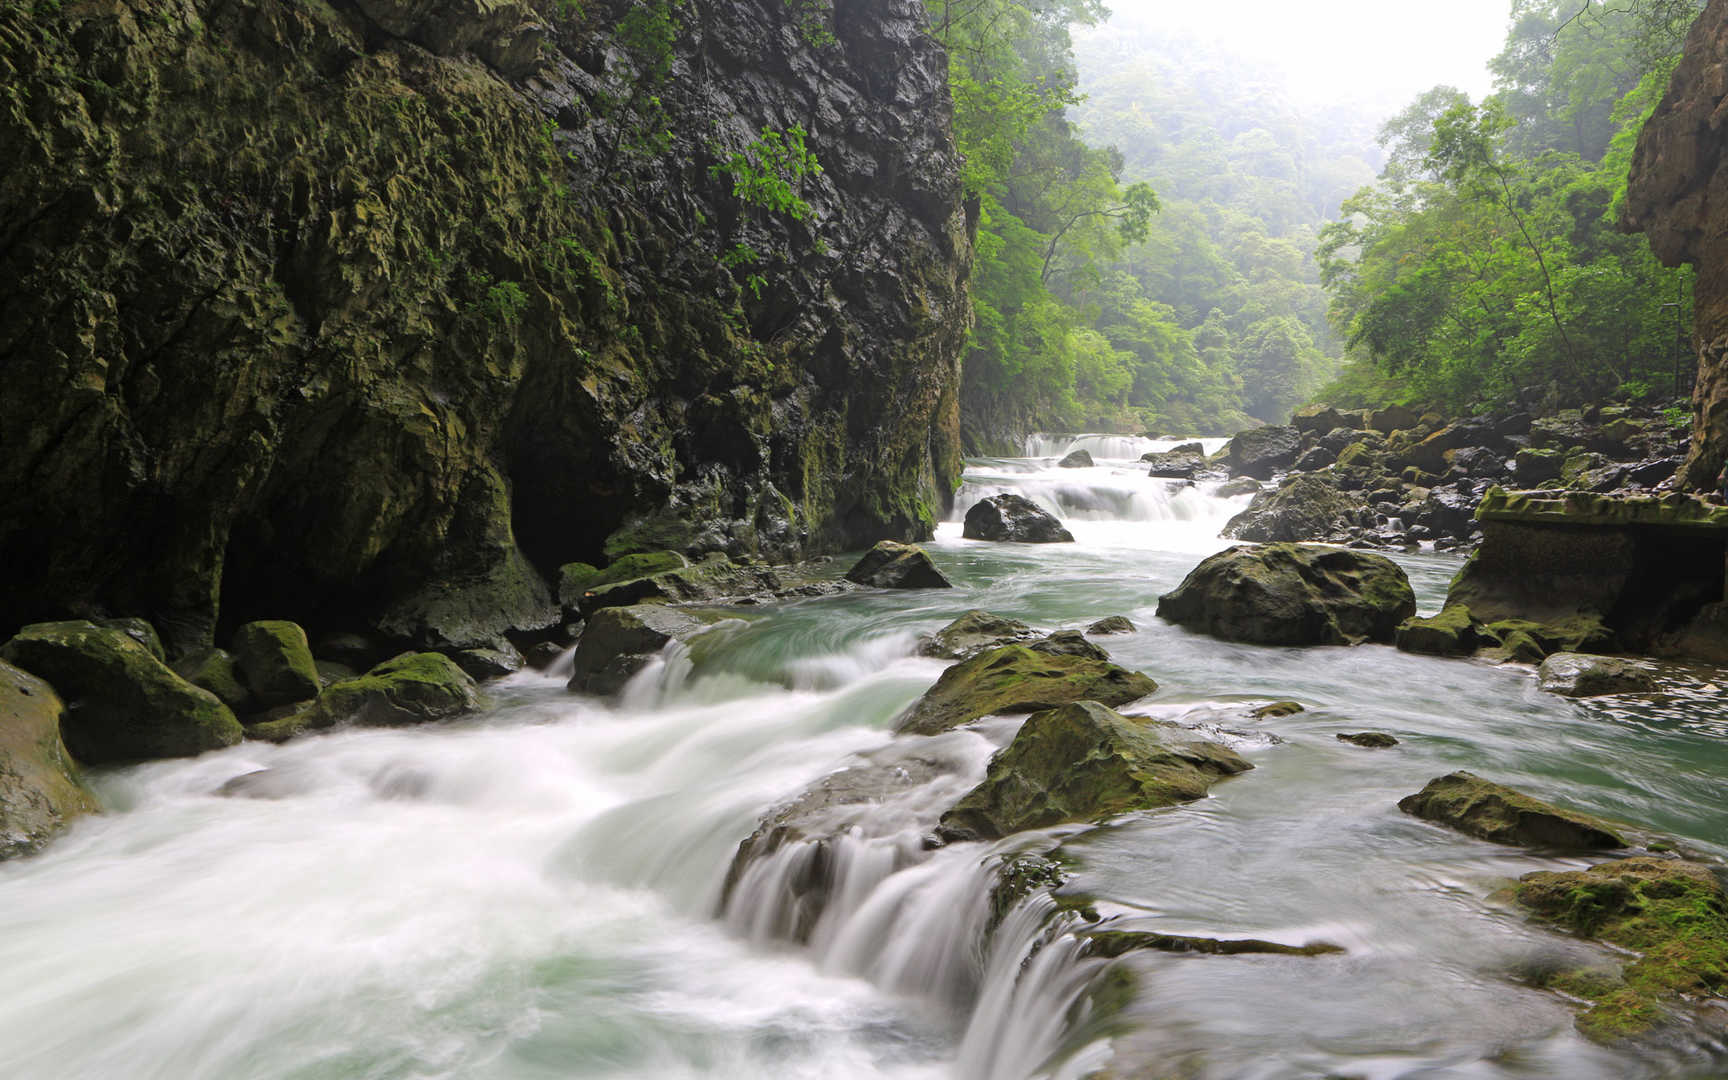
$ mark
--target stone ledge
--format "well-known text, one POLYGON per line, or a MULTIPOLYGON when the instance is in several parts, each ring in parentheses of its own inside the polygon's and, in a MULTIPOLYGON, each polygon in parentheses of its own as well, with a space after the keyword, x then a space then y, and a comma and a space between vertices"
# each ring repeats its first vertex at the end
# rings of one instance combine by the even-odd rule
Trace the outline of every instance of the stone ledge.
POLYGON ((1702 531, 1728 531, 1728 507, 1711 505, 1695 497, 1679 493, 1656 496, 1615 496, 1583 492, 1509 491, 1494 486, 1484 496, 1475 515, 1479 521, 1574 526, 1653 527, 1702 531))

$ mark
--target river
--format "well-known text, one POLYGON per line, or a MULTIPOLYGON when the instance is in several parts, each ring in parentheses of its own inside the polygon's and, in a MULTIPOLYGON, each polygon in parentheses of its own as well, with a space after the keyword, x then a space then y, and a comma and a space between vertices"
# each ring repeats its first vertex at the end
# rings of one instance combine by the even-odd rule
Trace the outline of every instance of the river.
MULTIPOLYGON (((544 1078, 930 1078, 986 1080, 1079 1076, 1107 1062, 1181 1078, 1642 1078, 1723 1075, 1707 1039, 1626 1053, 1592 1045, 1573 1032, 1571 1007, 1517 978, 1580 946, 1529 926, 1492 894, 1524 871, 1585 865, 1472 840, 1399 814, 1396 801, 1457 767, 1607 816, 1666 830, 1715 855, 1728 855, 1727 726, 1708 692, 1670 707, 1604 708, 1538 694, 1530 670, 1405 655, 1385 647, 1289 649, 1228 645, 1158 622, 1154 606, 1218 540, 1218 528, 1246 503, 1145 476, 1137 454, 1172 444, 1092 437, 1093 469, 1053 468, 1075 439, 1044 438, 1026 457, 972 462, 958 508, 994 491, 1020 490, 1062 514, 1078 543, 1030 547, 969 542, 947 521, 927 549, 957 585, 952 591, 861 592, 747 608, 642 674, 616 705, 566 694, 559 678, 527 673, 491 686, 494 708, 463 722, 406 730, 352 730, 101 772, 92 778, 109 812, 78 824, 41 856, 0 866, 0 1076, 15 1080, 540 1080, 544 1078), (1132 710, 1201 726, 1226 719, 1233 705, 1293 697, 1308 710, 1219 734, 1257 766, 1199 803, 1059 835, 1098 909, 1169 933, 1338 943, 1338 957, 1135 955, 1140 991, 1114 1041, 1089 1043, 1068 1022, 1098 962, 1076 960, 1069 941, 1040 939, 1048 900, 1016 908, 986 948, 981 937, 992 850, 974 844, 924 851, 929 818, 970 786, 1016 723, 997 720, 935 739, 892 737, 893 719, 945 666, 911 654, 915 637, 976 606, 1056 630, 1126 614, 1139 632, 1100 640, 1119 662, 1154 676, 1161 690, 1132 710), (806 946, 784 941, 783 855, 755 864, 723 913, 717 906, 732 854, 765 812, 841 766, 913 757, 943 763, 930 782, 859 816, 832 900, 806 946), (269 768, 265 799, 216 795, 227 780, 269 768), (1334 739, 1361 729, 1393 732, 1402 745, 1371 752, 1334 739)), ((1401 555, 1425 612, 1440 606, 1456 557, 1401 555)))

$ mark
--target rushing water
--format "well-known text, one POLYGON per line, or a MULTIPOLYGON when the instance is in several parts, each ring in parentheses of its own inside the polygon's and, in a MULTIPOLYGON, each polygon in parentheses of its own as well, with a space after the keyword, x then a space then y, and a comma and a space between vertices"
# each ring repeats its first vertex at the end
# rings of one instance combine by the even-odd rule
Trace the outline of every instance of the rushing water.
MULTIPOLYGON (((1079 543, 1040 547, 972 543, 946 522, 929 550, 958 586, 950 591, 851 594, 748 609, 658 661, 613 705, 566 695, 558 678, 526 674, 494 687, 495 709, 466 722, 402 731, 348 731, 106 772, 95 778, 110 813, 82 822, 42 856, 0 866, 0 1077, 19 1080, 469 1078, 1002 1078, 1081 1075, 1107 1061, 1206 1080, 1316 1077, 1649 1078, 1721 1075, 1707 1038, 1629 1053, 1595 1047, 1574 1034, 1569 1005, 1516 977, 1584 947, 1530 927, 1492 895, 1520 872, 1582 864, 1474 841, 1398 814, 1394 803, 1435 775, 1461 767, 1599 812, 1667 830, 1719 855, 1728 824, 1721 783, 1728 757, 1708 673, 1677 706, 1589 707, 1537 694, 1528 670, 1404 655, 1386 648, 1267 649, 1220 643, 1158 622, 1155 600, 1183 577, 1239 504, 1144 474, 1132 458, 1173 444, 1085 437, 1029 447, 1032 457, 974 463, 961 500, 1017 489, 1064 516, 1079 543), (932 739, 891 737, 891 719, 939 675, 942 663, 911 656, 914 637, 975 606, 1058 629, 1124 613, 1141 629, 1102 643, 1162 685, 1138 710, 1218 731, 1257 766, 1197 804, 1060 835, 1100 910, 1172 933, 1337 942, 1341 957, 1133 956, 1141 992, 1113 1043, 1071 1038, 1096 961, 1083 960, 1036 893, 985 936, 991 865, 1009 849, 1057 836, 927 850, 921 838, 1016 727, 1002 720, 932 739), (901 770, 913 780, 880 805, 837 809, 836 885, 797 945, 787 898, 808 850, 794 843, 748 866, 722 911, 721 892, 734 851, 766 811, 843 766, 901 770), (1296 697, 1307 712, 1253 724, 1236 705, 1296 697), (1399 748, 1365 752, 1333 737, 1368 728, 1396 733, 1399 748), (1060 471, 1051 459, 1090 438, 1096 467, 1060 471), (229 779, 269 768, 249 799, 215 794, 229 779)), ((1455 559, 1402 556, 1425 610, 1438 607, 1455 559)))

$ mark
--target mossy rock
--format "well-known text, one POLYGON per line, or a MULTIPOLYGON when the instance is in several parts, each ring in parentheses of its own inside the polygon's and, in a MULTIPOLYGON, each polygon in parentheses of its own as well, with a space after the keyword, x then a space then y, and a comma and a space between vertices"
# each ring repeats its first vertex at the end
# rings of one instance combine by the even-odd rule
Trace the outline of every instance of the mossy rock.
POLYGON ((1486 629, 1504 644, 1516 633, 1526 634, 1540 649, 1543 656, 1555 653, 1599 653, 1613 648, 1617 639, 1599 615, 1580 614, 1541 622, 1524 619, 1503 619, 1488 623, 1486 629))
POLYGON ((307 729, 322 729, 349 722, 363 726, 402 726, 456 718, 479 710, 480 701, 475 681, 447 656, 435 652, 405 653, 379 664, 360 677, 331 685, 313 702, 249 727, 248 735, 277 742, 307 729))
POLYGON ((1096 621, 1086 627, 1085 633, 1094 636, 1110 636, 1137 633, 1137 628, 1133 622, 1124 616, 1112 615, 1096 621))
POLYGON ((1481 645, 1496 644, 1497 640, 1479 620, 1475 619, 1466 605, 1451 605, 1432 617, 1412 617, 1399 624, 1394 641, 1399 650, 1418 654, 1456 657, 1472 655, 1481 645))
POLYGON ((624 555, 611 563, 587 582, 584 591, 592 591, 610 585, 642 578, 688 566, 690 562, 683 555, 672 551, 660 551, 624 555))
POLYGON ((115 618, 102 618, 94 620, 99 626, 122 631, 142 645, 158 660, 166 660, 166 654, 162 640, 154 626, 148 621, 140 617, 117 617, 115 618))
POLYGON ((1399 740, 1392 735, 1382 732, 1369 731, 1354 733, 1340 733, 1335 736, 1337 740, 1363 748, 1374 749, 1387 749, 1399 745, 1399 740))
POLYGON ((1657 690, 1656 668, 1647 663, 1627 658, 1575 653, 1556 653, 1543 660, 1538 674, 1539 688, 1546 692, 1577 698, 1630 693, 1650 693, 1657 690))
POLYGON ((1256 707, 1250 710, 1249 715, 1254 719, 1259 720, 1284 717, 1301 713, 1305 711, 1304 706, 1297 702, 1290 700, 1283 700, 1270 703, 1256 707))
POLYGON ((1728 995, 1728 901, 1719 872, 1711 866, 1674 859, 1631 858, 1600 864, 1581 871, 1529 873, 1520 880, 1515 895, 1518 902, 1546 920, 1569 931, 1636 953, 1617 975, 1590 969, 1565 970, 1549 977, 1546 985, 1593 1004, 1579 1019, 1578 1026, 1586 1035, 1604 1042, 1642 1035, 1678 1017, 1673 1008, 1681 1001, 1728 995))
POLYGON ((1403 569, 1382 555, 1310 544, 1274 544, 1257 547, 1237 546, 1207 558, 1172 592, 1160 597, 1158 617, 1225 640, 1272 645, 1321 645, 1392 641, 1398 625, 1415 613, 1415 596, 1403 569))
POLYGON ((304 630, 295 623, 283 620, 262 620, 245 624, 238 628, 232 640, 232 650, 236 664, 257 702, 265 709, 309 700, 317 696, 321 687, 315 663, 304 630))
POLYGON ((584 627, 573 661, 574 669, 567 686, 572 691, 602 695, 615 694, 661 650, 673 640, 687 640, 706 627, 707 623, 691 614, 657 604, 641 604, 624 607, 607 607, 595 612, 584 627))
POLYGON ((8 663, 0 662, 0 860, 33 853, 71 820, 98 809, 97 803, 80 779, 77 767, 64 747, 59 729, 65 706, 47 682, 8 663))
POLYGON ((1531 664, 1540 664, 1547 652, 1536 638, 1522 629, 1508 631, 1501 639, 1501 647, 1508 662, 1531 664))
POLYGON ((1346 447, 1339 454, 1336 460, 1336 464, 1343 467, 1366 466, 1376 465, 1380 463, 1379 458, 1372 449, 1364 442, 1355 442, 1346 447))
POLYGON ((96 764, 194 755, 240 742, 243 730, 233 712, 213 694, 184 680, 128 634, 82 620, 28 625, 0 649, 0 657, 52 683, 69 707, 60 727, 68 749, 81 763, 96 764))
POLYGON ((258 708, 251 689, 247 686, 235 657, 226 650, 211 648, 192 654, 173 666, 174 670, 189 682, 214 694, 238 715, 243 715, 258 708))
POLYGON ((1564 809, 1460 770, 1430 781, 1421 792, 1406 797, 1398 803, 1399 810, 1477 838, 1503 844, 1590 850, 1618 849, 1628 846, 1616 826, 1584 813, 1564 809))
POLYGON ((920 546, 884 540, 879 542, 854 565, 845 576, 854 583, 871 587, 902 589, 925 588, 951 588, 951 584, 920 546))
POLYGON ((984 652, 946 670, 935 685, 901 716, 896 726, 897 732, 933 735, 987 715, 1030 713, 1079 701, 1095 701, 1114 708, 1153 693, 1158 686, 1150 677, 1092 657, 1040 651, 1024 645, 1010 645, 984 652))
POLYGON ((1252 765, 1229 748, 1207 741, 1175 724, 1124 716, 1094 701, 1081 701, 1032 714, 1009 745, 992 759, 985 779, 942 817, 941 834, 949 840, 993 839, 1026 830, 1068 823, 1099 821, 1131 811, 1158 808, 1202 798, 1217 779, 1251 769, 1252 765))
POLYGON ((583 562, 573 562, 559 566, 557 587, 559 604, 566 611, 574 611, 579 608, 583 595, 600 575, 601 571, 593 565, 583 562))
POLYGON ((917 648, 918 655, 948 659, 964 660, 990 649, 1036 638, 1037 632, 1025 622, 975 609, 966 612, 935 633, 920 638, 917 648))

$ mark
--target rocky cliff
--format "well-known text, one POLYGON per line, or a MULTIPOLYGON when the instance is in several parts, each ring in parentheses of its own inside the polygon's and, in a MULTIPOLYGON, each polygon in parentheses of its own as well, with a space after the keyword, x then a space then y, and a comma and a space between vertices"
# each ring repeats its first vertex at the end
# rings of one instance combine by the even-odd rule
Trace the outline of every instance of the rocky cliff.
POLYGON ((1697 269, 1695 340, 1699 355, 1699 376, 1694 395, 1694 434, 1689 456, 1679 475, 1683 487, 1710 490, 1728 457, 1728 0, 1712 0, 1687 37, 1683 58, 1664 97, 1640 135, 1631 169, 1625 215, 1627 227, 1646 233, 1657 256, 1668 266, 1691 262, 1697 269))
POLYGON ((559 563, 661 548, 782 558, 928 532, 958 477, 957 389, 970 255, 941 49, 926 34, 918 0, 333 0, 0 0, 0 566, 0 632, 32 619, 105 610, 151 617, 178 651, 258 615, 294 617, 314 628, 373 624, 428 645, 472 642, 555 618, 544 576, 559 563))

